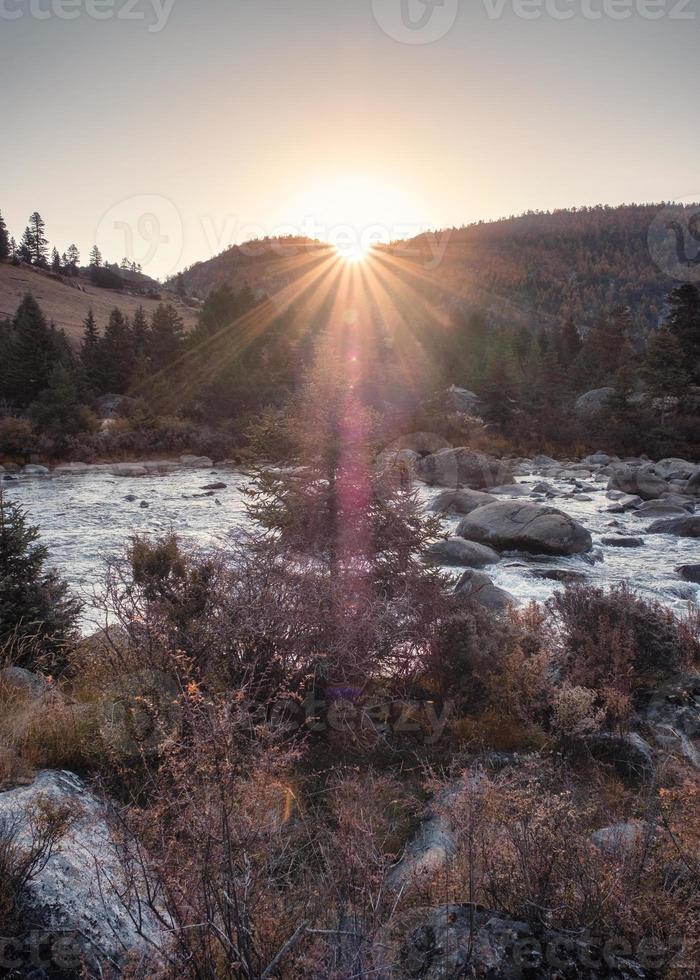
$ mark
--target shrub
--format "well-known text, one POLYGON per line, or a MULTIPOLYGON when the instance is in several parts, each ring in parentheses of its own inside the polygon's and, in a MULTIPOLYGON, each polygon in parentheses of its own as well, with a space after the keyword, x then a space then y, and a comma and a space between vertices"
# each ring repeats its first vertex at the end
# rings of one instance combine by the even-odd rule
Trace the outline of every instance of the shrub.
POLYGON ((11 456, 23 454, 33 447, 35 440, 31 424, 28 420, 10 417, 0 418, 0 454, 11 456))
POLYGON ((604 695, 610 691, 610 699, 630 697, 637 701, 675 672, 686 668, 700 657, 700 645, 689 622, 678 621, 672 613, 657 602, 642 599, 623 584, 607 591, 585 584, 575 584, 551 597, 547 606, 558 632, 560 663, 564 676, 571 684, 593 689, 604 695))

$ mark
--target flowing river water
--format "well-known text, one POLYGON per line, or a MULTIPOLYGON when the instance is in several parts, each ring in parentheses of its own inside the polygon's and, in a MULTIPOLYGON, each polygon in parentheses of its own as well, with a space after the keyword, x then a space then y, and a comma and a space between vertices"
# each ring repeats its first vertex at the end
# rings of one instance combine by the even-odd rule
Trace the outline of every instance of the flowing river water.
MULTIPOLYGON (((39 478, 21 476, 18 480, 2 484, 5 494, 25 505, 32 523, 39 525, 42 542, 49 548, 51 562, 82 598, 88 599, 84 625, 87 630, 91 622, 89 595, 103 577, 106 557, 120 553, 130 534, 176 532, 182 539, 199 545, 224 547, 248 521, 243 491, 246 476, 233 469, 180 469, 162 476, 120 477, 101 471, 39 478), (205 486, 213 482, 226 483, 225 488, 207 494, 205 486)), ((563 496, 545 502, 569 514, 592 532, 594 547, 590 556, 550 557, 505 553, 499 563, 484 569, 498 586, 508 591, 519 601, 544 600, 563 584, 538 574, 582 573, 594 584, 604 586, 624 582, 647 597, 653 597, 680 613, 700 600, 700 586, 684 581, 675 570, 678 565, 700 563, 700 542, 696 539, 645 533, 653 520, 634 513, 612 514, 607 511, 607 476, 585 481, 591 488, 573 495, 571 485, 549 478, 548 482, 563 496), (611 547, 600 542, 605 535, 640 535, 645 543, 637 548, 611 547)), ((441 489, 418 485, 421 497, 427 504, 441 489)), ((445 517, 445 533, 453 533, 460 517, 445 517)), ((536 475, 519 477, 518 482, 533 485, 542 479, 536 475)))

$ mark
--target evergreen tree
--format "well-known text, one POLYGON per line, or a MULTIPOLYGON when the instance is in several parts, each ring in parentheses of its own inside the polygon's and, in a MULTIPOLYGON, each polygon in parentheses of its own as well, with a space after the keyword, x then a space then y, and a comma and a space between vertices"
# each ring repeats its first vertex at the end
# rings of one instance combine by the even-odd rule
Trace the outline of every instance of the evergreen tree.
POLYGON ((8 357, 7 372, 7 384, 11 399, 20 408, 28 406, 47 385, 52 364, 58 355, 59 339, 55 331, 50 328, 39 306, 30 294, 26 294, 18 308, 13 321, 12 341, 8 357))
POLYGON ((686 360, 690 375, 695 384, 700 384, 700 292, 695 285, 686 283, 674 290, 669 297, 670 309, 666 322, 667 326, 677 339, 686 360))
POLYGON ((99 343, 97 360, 98 364, 99 390, 103 393, 125 394, 132 381, 135 364, 132 333, 129 322, 119 309, 115 308, 112 312, 102 338, 99 343))
POLYGON ((73 637, 80 604, 69 595, 67 585, 55 573, 45 567, 48 556, 47 549, 38 543, 39 530, 28 523, 23 508, 6 498, 0 488, 0 646, 15 641, 15 652, 27 658, 19 660, 19 665, 31 668, 37 665, 33 657, 48 655, 47 668, 52 669, 62 665, 61 653, 68 641, 73 637), (21 643, 22 640, 35 642, 30 645, 21 643))
POLYGON ((251 544, 271 574, 281 575, 280 589, 286 603, 294 595, 314 596, 305 628, 317 662, 312 667, 317 680, 361 682, 369 670, 379 670, 403 643, 410 645, 421 634, 424 640, 442 602, 442 576, 425 567, 420 553, 435 533, 439 523, 423 517, 416 495, 402 487, 394 472, 377 473, 373 458, 377 448, 373 417, 362 403, 337 352, 321 352, 289 419, 289 435, 297 467, 289 471, 260 469, 250 489, 249 513, 264 533, 251 544))
POLYGON ((66 254, 68 267, 71 275, 77 276, 79 271, 80 259, 80 254, 76 244, 70 244, 66 254))
POLYGON ((1 213, 0 214, 0 262, 8 261, 11 257, 10 250, 10 241, 7 228, 5 222, 1 213))
POLYGON ((56 274, 60 275, 62 269, 60 256, 55 246, 52 250, 51 267, 52 271, 56 274))
POLYGON ((174 363, 181 354, 184 346, 184 327, 182 319, 171 304, 160 304, 153 313, 148 341, 148 351, 152 372, 161 372, 174 363))
POLYGON ((37 211, 30 216, 29 223, 24 234, 21 249, 24 261, 29 261, 38 267, 47 267, 48 242, 45 236, 45 222, 37 211))
POLYGON ((18 248, 17 253, 19 260, 26 263, 31 264, 33 260, 33 237, 31 228, 28 226, 25 231, 18 248))
POLYGON ((681 398, 687 393, 690 377, 687 360, 678 338, 667 324, 653 334, 648 341, 642 366, 642 375, 652 395, 656 397, 664 397, 668 396, 681 398))
POLYGON ((89 261, 90 268, 99 268, 102 264, 102 255, 97 245, 94 245, 92 249, 91 249, 89 261))
POLYGON ((92 393, 99 392, 100 376, 99 351, 100 338, 92 308, 90 308, 84 323, 84 329, 79 354, 82 375, 85 386, 92 393))
POLYGON ((578 357, 582 348, 582 339, 572 317, 567 319, 564 325, 557 333, 555 345, 560 363, 565 369, 571 367, 578 357))
POLYGON ((56 449, 62 449, 66 437, 76 435, 91 428, 92 419, 80 400, 77 385, 72 371, 63 363, 59 361, 52 367, 47 388, 42 391, 37 399, 30 407, 30 416, 37 430, 59 441, 56 449))
POLYGON ((608 316, 599 318, 589 331, 583 343, 581 357, 587 382, 592 385, 604 385, 613 382, 620 368, 631 361, 633 354, 630 339, 632 328, 632 321, 628 310, 624 308, 617 308, 608 316))

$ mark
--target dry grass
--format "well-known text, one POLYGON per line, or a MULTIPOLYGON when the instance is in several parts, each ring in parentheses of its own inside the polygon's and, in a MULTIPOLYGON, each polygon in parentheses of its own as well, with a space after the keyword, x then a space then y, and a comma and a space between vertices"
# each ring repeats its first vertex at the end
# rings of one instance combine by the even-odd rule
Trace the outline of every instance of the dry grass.
MULTIPOLYGON (((88 281, 82 278, 59 282, 48 273, 24 264, 18 266, 2 263, 0 267, 0 319, 6 317, 11 319, 25 294, 29 292, 34 296, 48 320, 53 320, 58 328, 63 328, 71 341, 77 341, 83 333, 83 321, 92 307, 99 329, 105 325, 112 310, 118 306, 126 316, 132 317, 138 307, 142 305, 148 314, 155 309, 159 301, 146 297, 97 288, 88 281)), ((197 322, 195 312, 182 304, 174 293, 162 292, 162 301, 174 303, 188 330, 197 322)))

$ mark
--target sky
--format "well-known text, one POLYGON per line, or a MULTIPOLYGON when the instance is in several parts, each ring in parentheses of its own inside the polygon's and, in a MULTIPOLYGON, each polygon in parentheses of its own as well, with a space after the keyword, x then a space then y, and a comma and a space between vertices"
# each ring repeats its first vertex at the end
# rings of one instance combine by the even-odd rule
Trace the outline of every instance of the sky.
POLYGON ((331 241, 385 239, 526 211, 592 204, 700 199, 700 131, 697 100, 700 0, 377 0, 0 0, 0 210, 17 240, 35 209, 45 218, 48 238, 62 251, 73 241, 85 256, 96 241, 107 260, 133 259, 150 274, 162 278, 231 244, 265 234, 305 233, 331 241))

